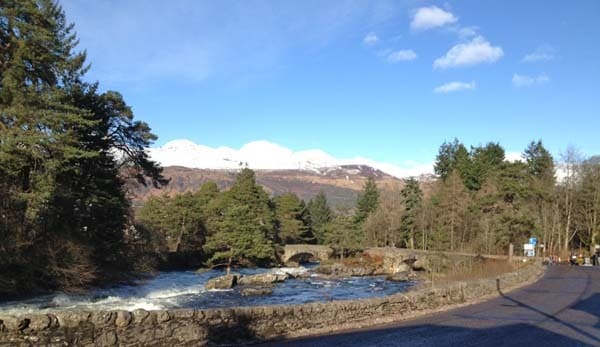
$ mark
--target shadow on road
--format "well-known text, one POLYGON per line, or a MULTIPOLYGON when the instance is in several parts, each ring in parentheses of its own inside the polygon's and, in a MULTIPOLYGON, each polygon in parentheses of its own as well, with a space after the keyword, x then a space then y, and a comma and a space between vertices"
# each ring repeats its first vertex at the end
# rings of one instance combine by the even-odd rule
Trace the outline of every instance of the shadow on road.
POLYGON ((598 322, 593 326, 596 328, 600 328, 600 294, 596 293, 589 297, 576 303, 571 309, 576 310, 582 311, 599 318, 598 322))
MULTIPOLYGON (((567 309, 577 309, 579 306, 581 310, 592 314, 597 317, 600 311, 595 310, 600 307, 600 294, 595 294, 586 300, 578 300, 585 294, 585 290, 576 301, 575 305, 571 307, 566 307, 559 311, 551 315, 521 301, 515 299, 503 293, 500 287, 500 279, 496 279, 497 290, 501 297, 510 301, 520 307, 522 307, 541 315, 554 322, 571 329, 576 332, 596 342, 600 343, 600 339, 593 335, 573 325, 558 318, 557 315, 566 310, 567 309), (595 306, 589 305, 594 304, 595 306)), ((586 280, 589 283, 592 279, 588 276, 586 280)))
POLYGON ((260 346, 309 346, 314 347, 337 346, 392 346, 396 347, 429 346, 441 347, 448 346, 544 346, 592 346, 579 340, 540 328, 534 325, 523 323, 518 323, 489 328, 471 328, 459 326, 449 326, 428 324, 415 326, 382 328, 373 330, 345 333, 335 335, 283 341, 275 341, 263 344, 260 346))

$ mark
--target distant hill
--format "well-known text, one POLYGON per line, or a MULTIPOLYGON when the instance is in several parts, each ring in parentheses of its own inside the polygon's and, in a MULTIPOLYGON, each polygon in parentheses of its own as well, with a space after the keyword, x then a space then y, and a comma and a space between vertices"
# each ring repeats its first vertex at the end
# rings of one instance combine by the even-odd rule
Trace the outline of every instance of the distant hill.
POLYGON ((384 172, 398 178, 410 177, 432 172, 432 164, 411 162, 404 165, 396 165, 391 163, 381 162, 363 157, 357 157, 345 159, 337 158, 319 149, 295 151, 272 142, 263 140, 250 142, 237 149, 226 147, 213 147, 197 144, 191 141, 182 139, 168 142, 160 147, 148 148, 147 152, 151 159, 165 167, 176 166, 191 168, 221 170, 236 170, 243 166, 249 167, 255 170, 304 170, 319 171, 323 168, 354 166, 368 166, 384 172))
MULTIPOLYGON (((255 170, 258 183, 262 185, 272 195, 278 195, 288 192, 293 192, 303 199, 308 200, 315 196, 321 190, 325 192, 331 205, 335 207, 340 205, 350 207, 355 205, 358 192, 362 189, 364 184, 368 177, 374 177, 380 189, 385 190, 397 189, 402 187, 403 181, 374 168, 364 165, 342 165, 332 167, 304 170, 255 170)), ((177 166, 165 167, 164 175, 172 180, 168 186, 160 190, 139 185, 130 187, 131 196, 135 206, 139 206, 151 196, 163 194, 173 195, 185 192, 194 192, 203 184, 209 181, 215 181, 221 190, 229 189, 235 179, 238 170, 230 170, 200 169, 177 166)))

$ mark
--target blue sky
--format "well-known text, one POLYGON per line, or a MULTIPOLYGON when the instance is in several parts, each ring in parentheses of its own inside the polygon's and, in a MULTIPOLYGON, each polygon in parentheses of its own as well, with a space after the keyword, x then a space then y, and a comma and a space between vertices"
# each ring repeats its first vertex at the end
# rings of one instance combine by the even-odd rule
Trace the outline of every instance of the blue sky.
POLYGON ((100 81, 102 88, 121 91, 139 119, 147 121, 159 137, 158 146, 174 139, 189 139, 201 145, 239 147, 252 140, 267 140, 295 150, 318 148, 342 158, 361 156, 395 164, 409 161, 432 162, 441 142, 457 137, 470 146, 498 140, 508 152, 520 152, 531 140, 541 138, 556 157, 571 143, 587 155, 600 153, 598 135, 600 127, 600 45, 600 2, 595 0, 567 1, 371 1, 195 1, 61 0, 69 20, 75 23, 81 47, 86 49, 92 66, 87 78, 100 81))

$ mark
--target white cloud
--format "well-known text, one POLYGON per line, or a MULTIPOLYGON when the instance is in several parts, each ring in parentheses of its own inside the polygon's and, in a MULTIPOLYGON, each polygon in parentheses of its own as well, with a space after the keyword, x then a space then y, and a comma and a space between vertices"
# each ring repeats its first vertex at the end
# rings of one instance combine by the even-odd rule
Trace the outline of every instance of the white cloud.
POLYGON ((173 140, 160 147, 147 149, 151 158, 164 166, 180 166, 193 168, 214 169, 238 169, 240 163, 247 163, 251 169, 290 169, 313 170, 326 167, 333 167, 341 165, 367 165, 373 167, 396 177, 401 178, 433 173, 433 163, 424 163, 413 161, 407 161, 399 165, 390 163, 376 161, 362 157, 343 159, 336 158, 319 149, 295 151, 268 141, 254 141, 246 144, 239 149, 224 147, 215 148, 197 144, 188 140, 173 140))
POLYGON ((513 86, 518 87, 529 87, 538 85, 542 85, 548 83, 551 79, 545 74, 541 74, 537 76, 520 75, 515 73, 513 76, 512 81, 513 86))
POLYGON ((410 25, 411 29, 415 31, 421 31, 443 26, 445 25, 454 23, 458 21, 458 18, 454 16, 451 12, 448 12, 436 6, 432 6, 428 7, 421 7, 415 11, 410 25))
POLYGON ((363 44, 368 45, 368 46, 373 45, 379 42, 380 40, 378 36, 374 33, 370 32, 372 33, 368 33, 363 39, 363 44))
POLYGON ((387 56, 387 61, 391 63, 395 63, 404 61, 408 61, 413 60, 417 58, 417 54, 412 50, 408 49, 409 50, 400 50, 392 52, 387 56))
POLYGON ((523 57, 522 62, 532 62, 549 61, 553 60, 555 55, 555 51, 552 47, 548 46, 540 46, 533 52, 528 54, 523 57))
POLYGON ((468 26, 470 27, 466 27, 458 28, 457 31, 458 35, 460 39, 468 39, 477 35, 477 32, 478 28, 474 26, 468 26))
POLYGON ((466 82, 454 81, 453 82, 447 83, 439 86, 434 89, 435 94, 436 93, 446 93, 465 90, 472 90, 476 88, 476 84, 473 81, 469 83, 466 82))
POLYGON ((469 42, 455 45, 443 56, 435 60, 433 64, 434 68, 446 68, 476 65, 482 63, 493 63, 500 59, 504 54, 503 49, 499 46, 492 46, 483 36, 478 36, 469 42))

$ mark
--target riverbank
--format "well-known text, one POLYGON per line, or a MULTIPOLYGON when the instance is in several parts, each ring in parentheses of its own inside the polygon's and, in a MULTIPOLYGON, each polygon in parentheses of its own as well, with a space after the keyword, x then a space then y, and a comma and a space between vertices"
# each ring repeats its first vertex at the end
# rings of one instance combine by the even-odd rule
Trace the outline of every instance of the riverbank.
MULTIPOLYGON (((455 283, 382 297, 356 300, 345 300, 294 305, 284 305, 226 308, 222 309, 186 309, 151 311, 139 310, 132 311, 74 312, 69 311, 42 315, 34 314, 17 317, 2 317, 0 325, 0 342, 12 344, 33 342, 42 344, 65 342, 84 345, 90 343, 100 346, 110 346, 118 343, 123 346, 144 345, 194 345, 247 343, 323 333, 346 329, 354 329, 389 322, 453 305, 469 303, 497 293, 497 283, 495 277, 455 283)), ((530 265, 497 277, 503 292, 518 287, 537 279, 543 272, 543 267, 536 261, 530 265)))

